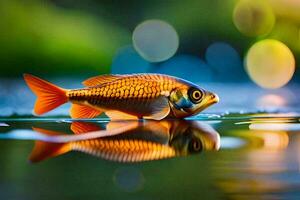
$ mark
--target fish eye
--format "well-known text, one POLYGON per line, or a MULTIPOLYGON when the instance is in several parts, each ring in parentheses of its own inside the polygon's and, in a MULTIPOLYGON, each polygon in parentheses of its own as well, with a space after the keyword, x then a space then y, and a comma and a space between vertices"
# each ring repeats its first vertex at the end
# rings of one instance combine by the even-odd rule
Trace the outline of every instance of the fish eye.
POLYGON ((193 103, 199 103, 201 100, 203 96, 203 92, 200 90, 196 88, 193 88, 193 87, 189 89, 188 93, 189 97, 193 103))
POLYGON ((190 143, 189 146, 190 153, 191 152, 199 152, 201 151, 203 147, 201 141, 197 139, 193 138, 190 143))

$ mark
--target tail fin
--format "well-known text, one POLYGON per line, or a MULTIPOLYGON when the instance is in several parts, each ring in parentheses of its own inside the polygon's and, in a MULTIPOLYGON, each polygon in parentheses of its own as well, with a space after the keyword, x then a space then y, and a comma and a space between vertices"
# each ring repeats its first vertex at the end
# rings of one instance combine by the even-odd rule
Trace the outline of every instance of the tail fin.
MULTIPOLYGON (((36 141, 33 149, 29 157, 30 162, 34 162, 33 163, 41 161, 51 157, 55 157, 62 154, 69 152, 71 149, 69 143, 53 143, 41 141, 36 141)), ((44 134, 51 135, 60 135, 61 133, 54 131, 38 128, 34 128, 33 126, 33 130, 44 134)))
POLYGON ((24 78, 27 84, 32 91, 36 94, 37 98, 34 109, 34 112, 39 115, 41 115, 52 110, 68 101, 68 99, 66 95, 66 90, 58 87, 53 84, 43 80, 39 78, 29 74, 24 74, 24 78))

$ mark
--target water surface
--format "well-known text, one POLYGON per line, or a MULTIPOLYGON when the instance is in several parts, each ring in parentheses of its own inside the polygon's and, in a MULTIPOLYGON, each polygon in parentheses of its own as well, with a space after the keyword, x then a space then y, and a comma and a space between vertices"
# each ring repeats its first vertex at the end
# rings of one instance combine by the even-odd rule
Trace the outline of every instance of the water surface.
MULTIPOLYGON (((21 199, 39 199, 43 197, 47 199, 81 199, 85 197, 93 199, 158 199, 202 199, 298 199, 300 195, 300 135, 299 115, 295 114, 223 115, 204 115, 190 119, 182 124, 176 122, 169 122, 175 128, 170 132, 161 125, 146 133, 145 122, 140 123, 134 132, 114 133, 113 140, 128 138, 149 141, 176 149, 178 153, 172 156, 133 162, 129 160, 121 162, 90 153, 78 151, 71 151, 36 162, 29 162, 29 156, 34 146, 35 139, 48 141, 49 136, 42 138, 43 134, 32 130, 33 127, 60 132, 60 138, 67 136, 66 141, 54 140, 59 143, 77 139, 75 137, 89 134, 74 134, 70 128, 72 124, 71 119, 57 118, 44 118, 39 120, 27 118, 12 119, 8 118, 1 120, 0 188, 2 197, 21 199), (199 138, 200 143, 195 150, 191 142, 193 138, 199 138), (193 137, 192 124, 196 124, 197 135, 193 137)), ((95 119, 88 122, 98 127, 101 132, 109 127, 107 119, 95 119)), ((133 122, 123 122, 114 128, 121 127, 125 129, 133 122)), ((156 125, 150 124, 151 129, 156 125)), ((93 132, 98 130, 89 130, 93 132)), ((94 135, 94 139, 98 137, 94 135)))
MULTIPOLYGON (((98 119, 80 122, 93 124, 87 129, 89 133, 72 132, 72 122, 68 115, 69 105, 63 106, 42 117, 33 116, 32 113, 35 97, 26 86, 23 80, 1 80, 0 89, 0 189, 1 199, 166 199, 300 199, 300 160, 299 85, 293 85, 273 91, 263 90, 249 83, 233 84, 199 84, 205 88, 215 92, 220 96, 220 102, 206 110, 200 115, 190 118, 185 122, 164 122, 156 124, 124 122, 112 126, 104 115, 98 119), (50 149, 55 149, 58 145, 85 141, 94 148, 82 151, 87 148, 71 149, 54 154, 50 151, 33 151, 37 143, 47 142, 53 144, 50 149), (143 148, 120 150, 112 148, 100 151, 95 145, 104 141, 111 140, 117 144, 128 141, 139 141, 143 148), (47 134, 40 129, 50 131, 54 134, 47 134), (149 147, 147 156, 142 150, 149 147)), ((80 82, 85 79, 68 79, 58 78, 50 81, 66 88, 74 88, 81 87, 80 82)))

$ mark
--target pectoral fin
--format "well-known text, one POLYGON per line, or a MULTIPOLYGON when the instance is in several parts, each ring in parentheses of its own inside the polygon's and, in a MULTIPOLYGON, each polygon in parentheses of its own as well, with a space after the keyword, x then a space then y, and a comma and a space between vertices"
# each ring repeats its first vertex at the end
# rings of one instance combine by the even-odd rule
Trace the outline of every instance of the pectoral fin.
POLYGON ((103 112, 98 110, 97 110, 91 107, 85 105, 73 104, 72 104, 70 112, 71 117, 74 118, 85 118, 83 119, 93 118, 98 116, 103 112))
POLYGON ((152 102, 149 106, 151 107, 151 113, 149 115, 145 116, 143 116, 144 119, 148 119, 161 120, 168 116, 170 112, 170 108, 169 103, 167 98, 163 96, 160 97, 152 102))
POLYGON ((164 119, 170 112, 170 108, 168 107, 166 107, 161 110, 157 110, 153 111, 153 113, 151 115, 145 116, 142 118, 147 119, 161 120, 164 119))

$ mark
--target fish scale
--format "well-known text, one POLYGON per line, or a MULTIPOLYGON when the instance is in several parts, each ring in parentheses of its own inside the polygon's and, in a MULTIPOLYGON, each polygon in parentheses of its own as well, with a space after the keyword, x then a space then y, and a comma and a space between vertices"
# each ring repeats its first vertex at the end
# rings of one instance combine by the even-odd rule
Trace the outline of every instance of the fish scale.
POLYGON ((160 96, 161 92, 168 91, 172 90, 177 85, 175 80, 171 81, 163 81, 166 79, 158 79, 157 76, 154 80, 146 79, 144 80, 140 78, 123 78, 126 80, 117 80, 113 82, 89 88, 72 90, 68 91, 67 95, 70 100, 78 100, 78 96, 81 99, 92 97, 98 97, 113 98, 111 97, 120 98, 144 98, 149 97, 148 95, 146 96, 143 94, 155 94, 150 97, 160 96), (128 96, 123 94, 130 94, 128 96))
MULTIPOLYGON (((100 107, 106 109, 117 108, 121 109, 124 107, 132 107, 126 100, 132 99, 132 101, 139 110, 144 110, 144 107, 147 107, 148 100, 153 100, 158 97, 162 95, 168 96, 172 89, 176 87, 178 83, 176 84, 175 80, 170 80, 163 77, 157 76, 152 77, 146 75, 142 77, 144 78, 138 77, 135 78, 131 77, 127 77, 97 86, 82 89, 70 90, 67 93, 69 100, 76 103, 86 102, 91 105, 100 107)), ((149 114, 150 111, 145 112, 145 114, 149 114)))

